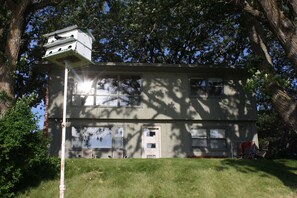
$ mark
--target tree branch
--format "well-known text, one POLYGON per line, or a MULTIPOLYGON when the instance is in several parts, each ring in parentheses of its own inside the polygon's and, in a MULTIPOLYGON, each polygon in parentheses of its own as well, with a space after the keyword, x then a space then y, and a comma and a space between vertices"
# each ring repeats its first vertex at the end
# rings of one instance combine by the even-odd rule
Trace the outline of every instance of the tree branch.
MULTIPOLYGON (((290 124, 293 130, 297 133, 297 103, 295 99, 291 97, 276 83, 272 80, 270 84, 265 88, 270 91, 272 95, 271 100, 273 105, 286 123, 290 124)), ((260 25, 258 21, 250 17, 247 21, 247 25, 250 32, 251 47, 255 55, 259 56, 261 59, 260 66, 261 70, 273 76, 275 73, 273 69, 273 63, 270 55, 269 55, 267 46, 265 40, 265 35, 263 34, 263 30, 260 25)))
POLYGON ((16 6, 16 2, 15 2, 12 0, 8 0, 3 3, 6 4, 9 10, 11 10, 16 6))
POLYGON ((244 12, 249 14, 254 17, 258 20, 265 24, 267 24, 267 20, 263 12, 257 9, 246 0, 224 0, 228 3, 232 3, 236 5, 237 7, 241 8, 244 12))
POLYGON ((291 5, 293 9, 295 16, 297 16, 297 1, 295 0, 289 0, 289 2, 291 5))
POLYGON ((285 29, 291 31, 295 29, 294 26, 294 25, 281 11, 277 4, 275 0, 258 0, 260 4, 265 12, 265 14, 269 22, 274 24, 274 26, 277 26, 283 30, 285 29))
POLYGON ((30 12, 34 12, 45 7, 49 6, 53 6, 57 5, 63 1, 61 0, 44 0, 42 1, 38 2, 40 3, 34 3, 30 6, 29 11, 30 12))
POLYGON ((296 72, 297 72, 297 33, 296 28, 292 22, 283 14, 277 4, 276 0, 258 0, 264 11, 265 15, 274 34, 278 39, 280 43, 286 52, 287 55, 291 62, 292 62, 296 72))
POLYGON ((266 21, 263 12, 260 11, 254 8, 249 2, 245 1, 241 4, 241 6, 243 9, 243 10, 256 18, 261 21, 266 21))

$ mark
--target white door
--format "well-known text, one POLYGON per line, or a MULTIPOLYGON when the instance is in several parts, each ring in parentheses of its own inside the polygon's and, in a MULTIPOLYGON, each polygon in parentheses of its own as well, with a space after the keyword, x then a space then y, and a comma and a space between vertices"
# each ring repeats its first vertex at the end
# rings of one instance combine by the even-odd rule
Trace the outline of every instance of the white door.
POLYGON ((142 154, 142 158, 160 158, 161 156, 161 147, 160 142, 161 144, 160 138, 160 134, 161 132, 160 127, 145 127, 143 128, 142 141, 142 146, 143 150, 142 154))

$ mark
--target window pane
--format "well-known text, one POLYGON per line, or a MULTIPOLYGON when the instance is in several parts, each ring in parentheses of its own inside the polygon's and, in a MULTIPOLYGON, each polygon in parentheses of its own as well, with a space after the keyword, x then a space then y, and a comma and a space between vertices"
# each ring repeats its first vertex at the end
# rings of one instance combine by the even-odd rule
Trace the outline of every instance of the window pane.
POLYGON ((114 148, 119 149, 119 148, 123 148, 124 144, 123 146, 123 137, 115 137, 114 140, 114 148))
POLYGON ((115 129, 115 137, 124 137, 124 129, 121 127, 119 127, 115 129))
POLYGON ((93 81, 89 80, 84 80, 86 81, 79 81, 75 82, 73 92, 73 94, 94 94, 94 92, 93 81))
POLYGON ((119 105, 122 106, 140 106, 140 97, 138 96, 127 96, 123 95, 125 96, 120 96, 119 101, 119 105))
POLYGON ((85 127, 82 133, 83 139, 83 143, 82 147, 85 148, 112 148, 112 133, 111 128, 107 127, 85 127))
POLYGON ((210 142, 210 147, 213 149, 222 149, 226 148, 226 140, 224 139, 211 139, 210 142))
POLYGON ((208 83, 209 95, 216 96, 218 96, 222 94, 223 92, 223 83, 222 79, 218 79, 212 78, 208 80, 208 83))
POLYGON ((134 77, 128 77, 121 79, 120 84, 120 88, 121 94, 130 95, 140 95, 141 93, 141 79, 142 78, 133 76, 134 77))
POLYGON ((191 129, 191 132, 192 138, 207 138, 207 133, 206 129, 191 129))
POLYGON ((94 96, 80 95, 73 95, 72 98, 72 105, 79 106, 87 106, 94 105, 94 96))
POLYGON ((147 131, 146 134, 147 137, 152 137, 156 136, 156 132, 152 131, 147 131))
POLYGON ((225 138, 225 130, 223 129, 210 129, 210 138, 225 138))
POLYGON ((114 143, 114 147, 117 149, 123 148, 124 146, 124 129, 121 127, 119 127, 115 129, 114 143))
POLYGON ((154 143, 147 143, 147 148, 156 148, 156 144, 154 143))
POLYGON ((73 95, 72 98, 72 105, 79 106, 83 105, 83 103, 82 99, 80 95, 73 95))
POLYGON ((200 138, 202 139, 198 138, 193 138, 192 141, 192 147, 207 147, 207 139, 200 138))
POLYGON ((78 128, 72 127, 71 132, 71 140, 73 149, 81 149, 82 147, 82 139, 83 139, 81 134, 80 132, 80 128, 78 128))
POLYGON ((96 92, 96 94, 101 95, 112 94, 116 94, 118 89, 117 78, 115 77, 110 77, 108 78, 102 78, 97 81, 96 92))
POLYGON ((118 101, 116 96, 96 96, 96 105, 103 106, 113 106, 111 107, 117 106, 118 101))
POLYGON ((206 80, 204 79, 190 79, 190 87, 191 95, 194 96, 205 96, 207 93, 207 87, 206 80))

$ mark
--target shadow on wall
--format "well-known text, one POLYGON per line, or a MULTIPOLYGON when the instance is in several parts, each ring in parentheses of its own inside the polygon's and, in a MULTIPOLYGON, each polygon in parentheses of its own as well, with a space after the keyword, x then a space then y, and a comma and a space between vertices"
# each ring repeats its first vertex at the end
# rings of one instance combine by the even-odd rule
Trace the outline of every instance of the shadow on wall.
MULTIPOLYGON (((183 80, 187 74, 182 79, 176 74, 172 74, 170 79, 166 73, 167 78, 154 78, 146 79, 144 74, 143 84, 146 84, 141 94, 146 96, 148 100, 142 100, 142 105, 153 113, 150 120, 160 121, 160 117, 168 119, 186 120, 197 119, 197 117, 208 120, 210 119, 217 120, 227 120, 242 119, 246 118, 248 111, 253 108, 253 102, 248 101, 249 95, 244 93, 237 95, 229 95, 218 98, 208 100, 199 98, 190 98, 188 92, 188 82, 183 80), (193 110, 188 110, 190 105, 193 110), (170 87, 165 90, 164 87, 170 87)), ((134 117, 126 120, 129 122, 134 121, 145 122, 149 121, 141 121, 137 113, 140 109, 134 107, 124 108, 120 108, 76 107, 69 105, 67 111, 70 116, 78 118, 82 114, 89 126, 98 126, 97 120, 104 118, 103 122, 108 122, 109 119, 113 120, 112 115, 123 115, 125 118, 134 117)), ((179 124, 173 124, 168 138, 177 143, 171 150, 177 158, 181 152, 189 154, 193 153, 189 145, 183 145, 187 142, 191 141, 191 134, 186 130, 182 132, 174 132, 181 129, 179 124)), ((134 127, 129 125, 130 129, 125 130, 125 144, 130 146, 126 148, 131 153, 132 157, 137 153, 141 152, 142 147, 141 143, 142 135, 142 131, 135 131, 134 127), (137 144, 133 148, 129 142, 136 139, 137 144)), ((52 80, 56 84, 52 87, 50 95, 51 101, 61 102, 63 97, 63 75, 61 74, 55 74, 52 80)), ((51 107, 50 112, 51 116, 56 118, 56 127, 52 131, 60 131, 60 125, 62 114, 62 103, 54 103, 51 107)), ((226 85, 231 89, 235 90, 243 85, 236 81, 226 81, 226 85)), ((61 138, 59 132, 54 132, 52 138, 60 141, 55 141, 54 147, 59 149, 61 138)), ((71 95, 73 84, 70 76, 68 93, 68 104, 71 104, 71 95)), ((67 128, 67 140, 71 142, 71 129, 67 128)), ((247 133, 240 133, 239 136, 246 136, 237 138, 246 138, 247 133)), ((202 151, 207 154, 208 150, 202 151)), ((59 153, 56 149, 54 153, 59 153)), ((71 122, 76 120, 69 119, 71 122)))

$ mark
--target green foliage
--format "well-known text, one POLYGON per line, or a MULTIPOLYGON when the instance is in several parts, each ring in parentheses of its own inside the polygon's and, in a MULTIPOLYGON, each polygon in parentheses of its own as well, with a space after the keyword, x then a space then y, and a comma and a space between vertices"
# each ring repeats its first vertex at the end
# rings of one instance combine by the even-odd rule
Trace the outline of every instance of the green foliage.
POLYGON ((57 169, 57 164, 55 160, 48 157, 47 144, 48 142, 41 131, 38 131, 37 120, 30 110, 30 104, 34 97, 26 97, 28 98, 23 98, 17 101, 15 105, 4 114, 0 121, 0 191, 1 197, 10 197, 14 195, 13 191, 24 186, 38 183, 43 178, 49 178, 54 177, 57 169))
POLYGON ((105 55, 97 58, 100 61, 111 61, 136 62, 159 63, 192 64, 207 64, 218 63, 233 64, 238 61, 237 57, 242 56, 243 42, 238 42, 244 33, 238 25, 241 19, 237 14, 233 7, 220 3, 212 1, 190 1, 192 0, 180 1, 173 0, 167 1, 151 1, 143 0, 141 1, 123 1, 120 3, 116 1, 109 4, 111 10, 105 15, 104 25, 99 32, 100 43, 98 50, 103 49, 101 55, 105 55))
POLYGON ((279 115, 272 109, 268 110, 263 110, 259 111, 257 123, 257 130, 260 140, 260 144, 265 141, 269 141, 270 145, 269 146, 269 151, 267 155, 268 158, 292 158, 297 159, 297 135, 289 126, 284 123, 279 115))
POLYGON ((245 56, 243 51, 247 46, 246 33, 240 24, 243 23, 243 19, 234 8, 234 6, 213 0, 209 1, 194 1, 190 0, 182 1, 173 0, 151 1, 146 0, 136 1, 111 1, 76 0, 72 1, 64 1, 59 5, 54 8, 48 8, 41 11, 32 17, 30 21, 30 31, 27 32, 29 38, 35 37, 36 45, 38 49, 43 42, 40 35, 75 24, 84 29, 91 29, 96 40, 93 44, 93 52, 92 57, 95 62, 136 62, 159 63, 211 64, 215 63, 234 64, 243 61, 245 56))
MULTIPOLYGON (((54 7, 49 6, 29 15, 26 19, 26 29, 22 37, 22 44, 20 48, 17 68, 14 74, 15 80, 15 94, 16 98, 36 92, 37 97, 34 104, 40 102, 45 96, 45 84, 47 75, 36 67, 36 63, 40 63, 45 52, 43 46, 46 40, 42 35, 74 24, 79 26, 82 30, 90 29, 95 37, 92 56, 93 62, 136 62, 159 63, 194 64, 228 64, 232 65, 242 63, 245 59, 244 51, 247 47, 246 31, 242 27, 243 19, 233 5, 213 0, 205 1, 201 0, 197 1, 188 0, 184 1, 171 0, 153 1, 144 0, 138 1, 123 1, 67 0, 54 7)), ((0 10, 5 20, 9 19, 7 9, 0 10)))

